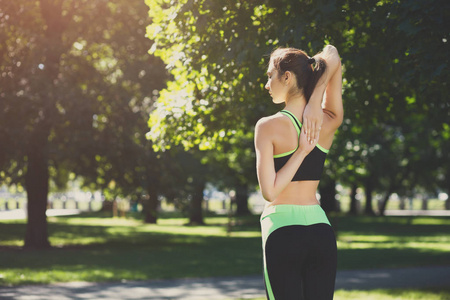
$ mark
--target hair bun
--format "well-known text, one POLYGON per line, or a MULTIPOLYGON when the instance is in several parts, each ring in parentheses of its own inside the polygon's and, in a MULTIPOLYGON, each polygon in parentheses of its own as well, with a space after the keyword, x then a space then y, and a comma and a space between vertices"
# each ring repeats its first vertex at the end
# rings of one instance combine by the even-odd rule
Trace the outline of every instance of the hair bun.
POLYGON ((309 57, 308 60, 309 65, 310 64, 314 64, 316 61, 314 57, 309 57))

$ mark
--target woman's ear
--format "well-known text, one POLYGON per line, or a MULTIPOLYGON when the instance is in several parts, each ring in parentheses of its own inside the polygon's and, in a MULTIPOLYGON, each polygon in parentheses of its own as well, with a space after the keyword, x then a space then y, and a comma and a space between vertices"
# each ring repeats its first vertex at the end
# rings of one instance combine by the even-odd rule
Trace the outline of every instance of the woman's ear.
POLYGON ((284 79, 285 85, 288 85, 290 81, 292 78, 292 73, 290 71, 286 71, 283 77, 284 79))

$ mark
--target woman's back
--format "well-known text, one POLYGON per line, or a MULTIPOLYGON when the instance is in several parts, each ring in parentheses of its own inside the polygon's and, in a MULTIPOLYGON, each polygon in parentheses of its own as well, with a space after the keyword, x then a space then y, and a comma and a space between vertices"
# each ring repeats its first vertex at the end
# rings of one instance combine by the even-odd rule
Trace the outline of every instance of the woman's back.
MULTIPOLYGON (((298 147, 298 132, 294 124, 290 118, 280 112, 270 118, 271 127, 273 127, 273 137, 274 157, 283 158, 279 156, 290 152, 298 147)), ((291 181, 287 186, 270 205, 285 204, 310 205, 317 204, 316 192, 319 184, 319 180, 300 180, 296 181, 291 181)), ((329 134, 326 136, 320 135, 317 147, 312 151, 316 151, 319 153, 327 151, 331 145, 333 136, 329 134)), ((322 129, 323 128, 331 125, 330 122, 324 122, 322 129)), ((317 165, 316 168, 320 168, 324 165, 317 165)), ((301 123, 301 119, 296 116, 301 123)), ((332 130, 324 130, 330 132, 332 130)), ((320 162, 313 161, 319 164, 320 162)), ((308 155, 310 156, 312 152, 308 155)))

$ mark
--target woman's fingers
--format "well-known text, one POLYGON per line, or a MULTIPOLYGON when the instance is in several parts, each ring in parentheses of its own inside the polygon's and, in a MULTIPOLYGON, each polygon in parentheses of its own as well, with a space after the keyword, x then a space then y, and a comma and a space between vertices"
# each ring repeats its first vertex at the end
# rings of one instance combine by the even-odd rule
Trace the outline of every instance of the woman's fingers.
POLYGON ((311 122, 309 118, 306 118, 304 121, 305 129, 306 139, 308 143, 311 143, 311 122))
POLYGON ((309 136, 309 140, 310 144, 312 144, 316 138, 316 124, 315 122, 311 122, 310 125, 309 136))
POLYGON ((307 125, 305 120, 304 123, 302 127, 301 132, 299 144, 299 147, 308 153, 310 153, 314 147, 314 145, 308 141, 306 129, 307 125))
POLYGON ((303 121, 302 128, 305 134, 307 139, 306 139, 309 143, 308 134, 309 129, 308 126, 308 119, 304 117, 303 121))
POLYGON ((314 140, 318 140, 320 131, 321 129, 321 127, 319 123, 318 122, 315 128, 314 135, 314 140))
POLYGON ((312 144, 314 141, 318 141, 319 133, 320 135, 321 125, 319 120, 312 121, 314 120, 307 119, 305 118, 303 126, 304 126, 304 128, 308 143, 312 144))

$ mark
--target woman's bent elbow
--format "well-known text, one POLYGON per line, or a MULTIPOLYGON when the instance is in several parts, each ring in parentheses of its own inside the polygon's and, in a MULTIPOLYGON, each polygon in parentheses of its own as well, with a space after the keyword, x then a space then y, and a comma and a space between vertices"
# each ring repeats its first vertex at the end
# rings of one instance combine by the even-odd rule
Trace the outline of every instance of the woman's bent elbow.
POLYGON ((276 199, 274 199, 275 197, 270 193, 263 191, 262 190, 262 195, 265 200, 269 202, 272 202, 276 199))

